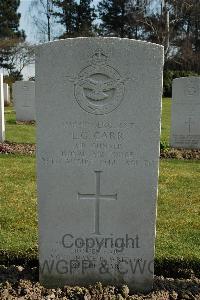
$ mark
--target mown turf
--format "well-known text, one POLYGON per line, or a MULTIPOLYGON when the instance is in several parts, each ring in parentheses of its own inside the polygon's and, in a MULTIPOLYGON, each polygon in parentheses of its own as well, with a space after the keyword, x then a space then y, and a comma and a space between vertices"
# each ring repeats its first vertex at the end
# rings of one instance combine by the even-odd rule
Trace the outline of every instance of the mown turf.
MULTIPOLYGON (((199 213, 200 209, 199 205, 200 185, 200 163, 195 161, 162 160, 160 167, 160 176, 158 210, 156 256, 159 260, 163 258, 175 259, 194 260, 200 259, 200 242, 199 213)), ((35 158, 26 156, 0 155, 0 161, 1 175, 0 182, 0 222, 1 226, 0 241, 0 250, 17 255, 21 254, 27 257, 27 253, 33 254, 37 254, 37 224, 36 201, 35 164, 35 158)))
POLYGON ((171 99, 169 98, 163 98, 162 105, 162 117, 161 134, 161 141, 166 143, 169 144, 170 129, 171 115, 171 99))
POLYGON ((26 254, 26 250, 31 252, 37 243, 37 228, 36 205, 36 194, 35 171, 35 158, 26 156, 0 155, 0 168, 1 172, 0 183, 0 223, 1 227, 0 236, 0 249, 6 252, 22 253, 26 254))
POLYGON ((18 143, 30 143, 32 144, 36 142, 36 129, 35 125, 26 125, 22 124, 18 125, 16 123, 16 118, 15 113, 13 107, 6 107, 5 110, 6 130, 6 141, 18 143))
POLYGON ((200 193, 200 161, 165 160, 161 161, 159 187, 158 213, 157 226, 157 235, 156 254, 157 258, 167 258, 165 257, 175 258, 200 259, 200 203, 199 199, 200 193))

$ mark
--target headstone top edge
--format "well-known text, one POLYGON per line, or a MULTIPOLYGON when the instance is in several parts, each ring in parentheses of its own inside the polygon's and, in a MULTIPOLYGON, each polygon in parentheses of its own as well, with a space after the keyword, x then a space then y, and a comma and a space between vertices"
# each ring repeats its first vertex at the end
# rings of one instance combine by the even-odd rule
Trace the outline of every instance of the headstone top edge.
POLYGON ((112 37, 79 37, 75 38, 70 38, 57 40, 40 44, 39 43, 36 47, 35 45, 36 50, 39 50, 43 48, 48 46, 50 47, 56 45, 62 44, 62 45, 66 44, 70 42, 87 41, 92 41, 96 42, 103 41, 111 41, 109 42, 119 41, 123 43, 126 43, 138 45, 144 45, 152 48, 158 49, 164 52, 164 46, 158 44, 140 40, 126 38, 112 37))
POLYGON ((14 85, 21 84, 31 83, 35 83, 35 81, 29 81, 31 80, 24 81, 26 80, 22 81, 24 80, 20 81, 16 81, 12 84, 14 85))
POLYGON ((196 75, 198 76, 192 76, 180 77, 173 79, 173 83, 183 80, 187 81, 193 79, 200 78, 200 76, 196 75))

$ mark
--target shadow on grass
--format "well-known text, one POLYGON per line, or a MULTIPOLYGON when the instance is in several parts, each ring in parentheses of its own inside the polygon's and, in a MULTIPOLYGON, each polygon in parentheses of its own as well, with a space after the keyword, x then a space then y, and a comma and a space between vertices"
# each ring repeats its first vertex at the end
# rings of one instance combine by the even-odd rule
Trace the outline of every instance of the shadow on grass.
MULTIPOLYGON (((160 260, 155 259, 155 276, 163 276, 167 278, 190 278, 193 276, 200 277, 200 259, 194 260, 175 259, 166 258, 164 259, 158 259, 160 260)), ((3 265, 7 267, 14 265, 17 266, 22 266, 29 269, 34 268, 38 277, 39 263, 37 255, 37 249, 29 249, 31 250, 26 252, 26 255, 22 254, 8 253, 4 251, 0 251, 0 265, 3 265)))
POLYGON ((6 121, 6 124, 13 125, 13 124, 16 125, 16 120, 14 119, 10 119, 6 121))
POLYGON ((197 260, 171 259, 166 258, 164 259, 155 260, 155 273, 157 276, 161 276, 161 275, 168 278, 189 278, 193 276, 200 277, 200 261, 198 258, 197 260))

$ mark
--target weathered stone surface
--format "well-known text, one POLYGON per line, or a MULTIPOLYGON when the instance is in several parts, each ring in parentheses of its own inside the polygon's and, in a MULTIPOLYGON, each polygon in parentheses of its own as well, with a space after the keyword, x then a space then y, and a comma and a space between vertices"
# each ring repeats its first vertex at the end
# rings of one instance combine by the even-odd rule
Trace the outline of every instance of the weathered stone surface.
POLYGON ((4 91, 4 105, 7 106, 10 104, 10 89, 8 84, 7 83, 3 83, 4 91))
POLYGON ((173 91, 172 102, 171 128, 170 141, 171 146, 175 148, 200 149, 200 77, 195 77, 190 77, 180 78, 174 79, 172 90, 173 91))
POLYGON ((68 284, 91 284, 97 281, 119 284, 127 283, 131 289, 147 291, 152 287, 154 250, 159 149, 163 54, 163 48, 157 45, 133 40, 113 38, 78 38, 59 41, 39 46, 36 57, 36 93, 37 137, 38 149, 37 158, 40 237, 39 241, 40 257, 40 281, 50 287, 68 284))
POLYGON ((35 82, 33 81, 18 81, 13 84, 13 97, 14 105, 16 113, 16 120, 19 121, 30 121, 35 120, 35 82))
POLYGON ((0 74, 0 142, 4 142, 5 138, 5 128, 4 111, 4 98, 3 81, 3 74, 0 74))

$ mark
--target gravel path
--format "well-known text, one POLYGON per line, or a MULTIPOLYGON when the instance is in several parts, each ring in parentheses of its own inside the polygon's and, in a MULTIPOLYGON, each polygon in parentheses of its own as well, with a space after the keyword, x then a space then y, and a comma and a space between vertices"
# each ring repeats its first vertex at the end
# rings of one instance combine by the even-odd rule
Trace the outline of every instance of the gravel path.
POLYGON ((187 299, 200 300, 200 279, 191 276, 189 279, 181 279, 165 278, 161 276, 155 278, 153 291, 146 295, 138 294, 130 295, 129 290, 127 286, 118 287, 110 286, 105 287, 98 283, 94 286, 91 286, 87 288, 83 287, 70 287, 66 285, 63 289, 47 289, 40 285, 38 281, 38 267, 30 268, 25 268, 21 266, 17 266, 13 265, 8 267, 1 265, 0 268, 0 300, 20 299, 21 300, 26 299, 35 300, 44 299, 48 300, 52 299, 75 300, 124 300, 122 299, 133 300, 151 299, 158 300, 179 300, 187 299))

